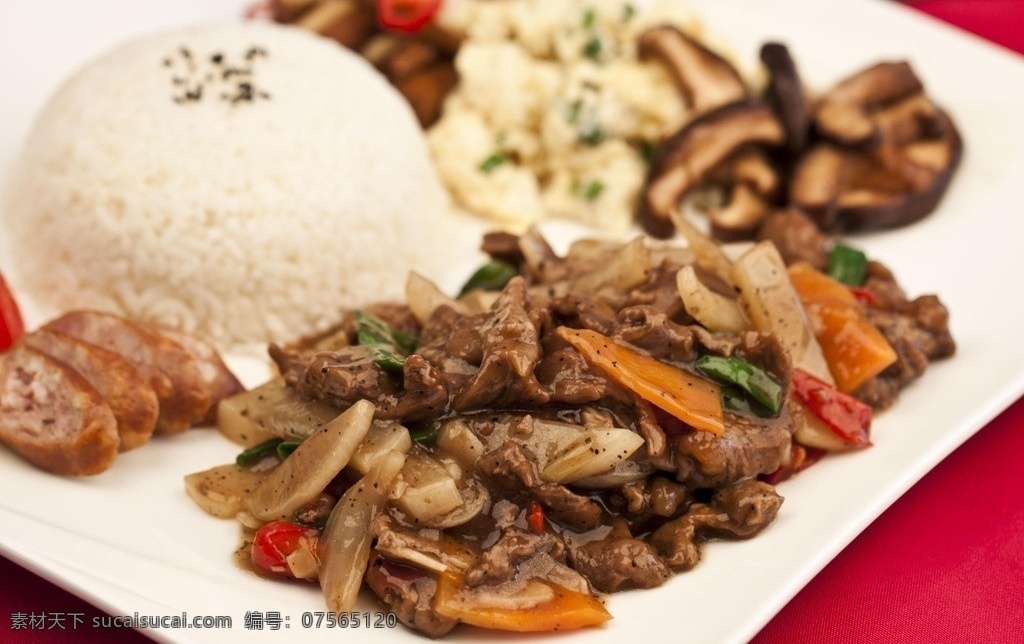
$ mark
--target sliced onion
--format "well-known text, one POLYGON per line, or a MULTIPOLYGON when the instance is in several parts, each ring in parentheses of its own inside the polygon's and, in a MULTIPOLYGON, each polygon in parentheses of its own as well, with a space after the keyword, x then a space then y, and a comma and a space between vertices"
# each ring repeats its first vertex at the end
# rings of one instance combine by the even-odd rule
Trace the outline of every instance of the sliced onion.
POLYGON ((462 506, 463 500, 456 479, 438 460, 424 453, 417 452, 409 455, 401 472, 400 481, 396 484, 394 504, 421 523, 427 523, 462 506))
POLYGON ((677 287, 686 312, 704 327, 714 332, 737 332, 751 327, 740 303, 713 291, 698 279, 693 266, 684 266, 677 274, 677 287))
POLYGON ((370 527, 373 520, 385 507, 389 491, 395 478, 404 465, 406 455, 396 452, 390 452, 377 463, 373 470, 350 487, 341 498, 330 515, 319 541, 320 569, 319 578, 328 609, 333 612, 347 612, 354 608, 369 560, 372 537, 370 527))
POLYGON ((443 604, 439 601, 438 611, 446 615, 464 615, 476 612, 481 609, 510 611, 530 609, 551 601, 555 596, 554 589, 548 584, 531 579, 524 582, 513 580, 500 584, 475 588, 462 587, 458 592, 451 596, 446 595, 443 604))
POLYGON ((437 444, 440 451, 450 456, 458 462, 460 466, 467 469, 471 468, 475 463, 487 450, 483 443, 471 430, 465 420, 456 419, 447 422, 443 425, 437 439, 437 444))
POLYGON ((348 463, 371 426, 374 410, 374 404, 363 399, 355 404, 316 433, 305 439, 287 459, 268 473, 252 493, 244 499, 244 509, 257 519, 264 521, 287 518, 300 507, 314 498, 335 478, 348 463))
POLYGON ((458 311, 462 311, 462 305, 447 295, 432 281, 413 270, 408 276, 405 289, 407 303, 414 317, 422 324, 426 324, 435 310, 441 306, 448 305, 458 311))
POLYGON ((188 495, 207 513, 218 518, 233 518, 242 510, 243 500, 259 483, 265 476, 265 472, 255 472, 232 463, 185 476, 185 484, 188 495))
POLYGON ((490 506, 490 495, 486 487, 476 479, 468 479, 459 486, 459 492, 462 498, 462 502, 458 507, 447 513, 433 517, 425 523, 426 527, 445 529, 465 524, 481 513, 487 511, 490 506))
POLYGON ((724 252, 722 246, 700 231, 692 224, 686 218, 677 208, 671 212, 671 219, 678 233, 682 235, 695 255, 695 261, 706 269, 713 272, 726 282, 731 284, 732 261, 724 252))
POLYGON ((579 479, 573 483, 574 487, 591 490, 609 489, 614 488, 647 478, 655 471, 652 465, 634 460, 626 460, 607 473, 599 474, 579 479))
MULTIPOLYGON (((653 266, 651 250, 643 238, 639 237, 608 252, 601 253, 600 258, 579 262, 582 266, 566 261, 570 276, 560 280, 531 286, 531 292, 541 294, 547 297, 557 297, 572 293, 593 296, 614 306, 621 303, 627 293, 644 282, 653 266)), ((587 253, 597 253, 597 247, 586 249, 587 253)))
POLYGON ((609 255, 601 265, 581 276, 570 280, 567 292, 595 295, 610 300, 617 300, 634 288, 644 283, 651 268, 651 253, 643 238, 639 237, 625 244, 609 255))
POLYGON ((541 478, 550 483, 567 484, 585 478, 609 473, 626 460, 644 444, 644 440, 639 434, 626 429, 610 428, 600 429, 588 428, 574 445, 562 455, 550 461, 541 472, 541 478))
POLYGON ((317 579, 319 571, 319 560, 311 545, 316 541, 303 539, 299 541, 298 548, 285 558, 288 569, 295 579, 306 579, 310 580, 317 579))
POLYGON ((776 334, 789 352, 795 367, 800 368, 829 383, 834 383, 820 346, 815 337, 805 310, 789 279, 786 267, 776 247, 768 240, 755 245, 733 263, 732 280, 739 290, 740 299, 755 329, 776 334))
POLYGON ((275 437, 293 440, 301 440, 313 434, 339 415, 340 410, 327 403, 305 399, 280 379, 274 379, 254 389, 237 394, 221 401, 217 411, 217 426, 220 432, 232 441, 248 447, 275 437))
POLYGON ((389 452, 393 451, 407 454, 412 447, 412 440, 407 428, 395 421, 386 421, 374 420, 369 430, 350 461, 349 466, 361 475, 365 475, 389 452))

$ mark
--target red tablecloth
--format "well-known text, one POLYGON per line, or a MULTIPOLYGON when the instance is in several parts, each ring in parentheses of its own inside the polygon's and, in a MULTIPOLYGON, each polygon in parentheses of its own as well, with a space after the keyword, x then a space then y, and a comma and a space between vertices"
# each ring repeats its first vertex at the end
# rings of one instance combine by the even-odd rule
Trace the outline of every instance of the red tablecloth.
MULTIPOLYGON (((1024 641, 1024 468, 1024 397, 947 458, 880 517, 799 593, 754 639, 754 644, 905 642, 1007 643, 1024 641)), ((13 611, 45 611, 84 615, 89 620, 104 613, 0 556, 0 644, 55 642, 143 642, 148 640, 134 631, 86 628, 69 629, 12 629, 13 611)), ((918 0, 907 4, 1024 54, 1024 0, 918 0)))

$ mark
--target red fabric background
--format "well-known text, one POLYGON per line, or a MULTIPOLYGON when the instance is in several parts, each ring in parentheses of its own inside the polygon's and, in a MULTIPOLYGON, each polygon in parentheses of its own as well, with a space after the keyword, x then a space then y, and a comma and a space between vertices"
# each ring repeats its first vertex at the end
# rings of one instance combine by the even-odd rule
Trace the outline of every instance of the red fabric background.
POLYGON ((905 4, 1020 53, 1024 53, 1024 0, 914 0, 905 4))
MULTIPOLYGON (((904 642, 1008 643, 1024 641, 1024 468, 1024 402, 1022 398, 945 460, 878 519, 800 592, 753 640, 753 644, 904 642)), ((92 629, 11 630, 12 612, 82 613, 87 621, 104 613, 0 556, 0 644, 21 644, 45 642, 148 642, 134 631, 92 629)), ((919 0, 907 4, 1019 52, 1024 52, 1024 0, 919 0)))
POLYGON ((881 516, 818 575, 753 639, 754 644, 910 642, 1007 643, 1024 641, 1024 494, 1024 470, 1019 462, 1024 450, 1024 399, 1020 400, 948 457, 881 516))

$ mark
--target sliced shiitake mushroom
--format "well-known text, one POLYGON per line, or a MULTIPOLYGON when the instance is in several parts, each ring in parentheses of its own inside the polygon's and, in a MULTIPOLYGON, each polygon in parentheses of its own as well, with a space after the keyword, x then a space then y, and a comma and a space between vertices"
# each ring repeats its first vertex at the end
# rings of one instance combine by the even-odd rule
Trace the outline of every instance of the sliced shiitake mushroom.
POLYGON ((712 235, 719 240, 734 241, 752 238, 764 220, 774 207, 773 203, 779 190, 780 179, 778 172, 761 149, 754 147, 743 148, 712 171, 710 181, 723 187, 727 192, 725 203, 710 206, 707 210, 712 235))
POLYGON ((694 115, 699 115, 729 103, 743 99, 749 93, 741 76, 731 63, 696 40, 675 27, 664 25, 650 28, 641 34, 638 45, 638 52, 641 58, 657 60, 666 66, 689 105, 694 115))
POLYGON ((749 239, 754 235, 772 210, 772 205, 748 183, 735 183, 730 190, 728 201, 723 205, 710 208, 708 214, 712 235, 717 239, 724 241, 735 241, 749 239))
POLYGON ((932 212, 944 195, 959 164, 963 150, 962 140, 951 118, 939 110, 935 135, 898 145, 888 142, 875 151, 867 152, 845 149, 831 143, 824 142, 812 148, 797 165, 790 187, 790 203, 809 213, 823 230, 846 230, 891 228, 915 222, 932 212))
POLYGON ((760 59, 769 73, 768 100, 776 109, 786 133, 787 148, 789 152, 795 154, 801 151, 807 146, 810 134, 811 122, 811 110, 807 96, 795 63, 786 46, 776 42, 770 42, 763 45, 760 51, 760 59))
POLYGON ((817 130, 824 138, 845 146, 861 148, 875 147, 882 142, 882 133, 876 121, 872 116, 874 112, 923 91, 923 85, 907 61, 877 63, 842 80, 822 96, 815 107, 813 117, 817 130))
POLYGON ((753 145, 779 146, 785 141, 785 132, 773 110, 763 101, 747 99, 717 108, 692 121, 674 134, 664 143, 650 168, 645 188, 640 200, 638 218, 645 230, 655 237, 669 237, 674 229, 671 219, 671 212, 686 194, 705 180, 715 168, 744 146, 753 145))
POLYGON ((777 170, 762 149, 755 147, 748 147, 740 150, 713 172, 713 179, 720 182, 730 182, 746 184, 759 195, 770 197, 778 191, 780 186, 780 180, 777 170))

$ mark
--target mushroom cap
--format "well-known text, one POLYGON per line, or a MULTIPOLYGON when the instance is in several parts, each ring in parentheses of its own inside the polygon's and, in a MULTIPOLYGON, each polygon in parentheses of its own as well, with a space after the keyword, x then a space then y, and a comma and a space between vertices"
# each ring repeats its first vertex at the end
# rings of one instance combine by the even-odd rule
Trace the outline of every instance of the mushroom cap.
POLYGON ((778 146, 786 139, 783 127, 771 107, 758 99, 747 99, 716 108, 684 126, 666 141, 651 166, 644 192, 640 200, 638 216, 642 226, 653 236, 669 237, 674 229, 670 215, 671 211, 688 192, 704 181, 715 168, 743 146, 760 144, 778 146))

